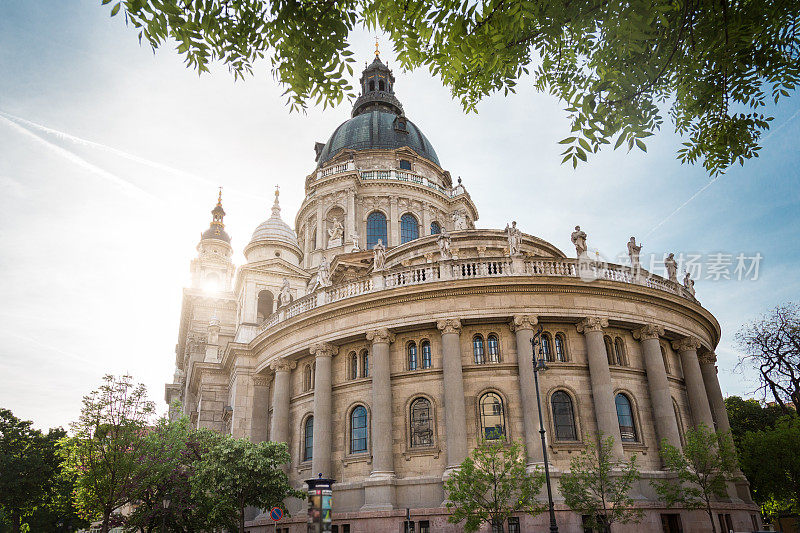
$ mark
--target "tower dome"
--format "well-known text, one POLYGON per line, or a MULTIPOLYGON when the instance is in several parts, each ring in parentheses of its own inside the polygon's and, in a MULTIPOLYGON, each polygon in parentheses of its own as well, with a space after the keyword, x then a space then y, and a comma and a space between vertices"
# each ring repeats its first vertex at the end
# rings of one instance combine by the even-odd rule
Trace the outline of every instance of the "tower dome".
POLYGON ((244 253, 249 262, 267 259, 271 257, 281 257, 281 248, 291 251, 294 257, 288 260, 298 264, 301 253, 295 232, 280 216, 281 209, 279 203, 279 191, 276 187, 271 216, 257 227, 253 233, 250 243, 245 248, 244 253), (272 249, 272 254, 263 250, 265 248, 272 249), (253 253, 257 249, 262 249, 262 253, 253 253))
POLYGON ((322 166, 343 150, 392 149, 407 147, 413 150, 420 156, 438 165, 439 161, 433 146, 415 124, 406 118, 402 105, 394 93, 394 77, 390 69, 381 61, 377 49, 375 59, 363 72, 360 80, 361 94, 354 103, 352 118, 341 124, 334 132, 326 144, 317 144, 317 158, 318 166, 322 166))

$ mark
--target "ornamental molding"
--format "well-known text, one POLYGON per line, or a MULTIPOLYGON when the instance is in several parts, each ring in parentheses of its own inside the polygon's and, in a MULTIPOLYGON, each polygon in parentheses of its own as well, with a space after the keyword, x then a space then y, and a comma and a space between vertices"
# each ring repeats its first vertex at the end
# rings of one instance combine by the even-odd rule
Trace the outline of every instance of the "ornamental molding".
POLYGON ((633 330, 632 333, 634 338, 641 341, 652 339, 657 339, 662 336, 663 336, 665 332, 664 327, 656 324, 646 324, 637 329, 633 330))
POLYGON ((318 358, 321 357, 332 357, 338 353, 338 348, 331 344, 324 342, 316 343, 311 345, 309 349, 311 354, 318 358))
POLYGON ((680 352, 696 350, 702 345, 699 339, 693 336, 688 336, 673 342, 671 344, 674 349, 680 352))
POLYGON ((396 336, 386 328, 380 328, 382 329, 372 330, 367 332, 366 335, 367 340, 373 343, 373 344, 384 343, 388 344, 394 342, 396 336))
POLYGON ((711 351, 707 351, 697 356, 701 365, 706 364, 714 365, 718 361, 715 352, 711 351))
POLYGON ((512 320, 511 324, 511 328, 512 332, 526 330, 533 330, 534 326, 538 324, 538 317, 534 315, 526 315, 515 315, 512 320))
POLYGON ((444 319, 437 321, 437 327, 441 332, 442 335, 447 334, 459 334, 461 327, 461 323, 459 319, 444 319))
POLYGON ((608 327, 608 319, 603 317, 590 316, 583 319, 576 326, 576 328, 579 333, 598 332, 602 332, 603 328, 608 327))
POLYGON ((297 364, 295 361, 289 361, 282 359, 283 360, 273 361, 270 365, 270 367, 273 372, 288 372, 293 369, 296 368, 297 364))

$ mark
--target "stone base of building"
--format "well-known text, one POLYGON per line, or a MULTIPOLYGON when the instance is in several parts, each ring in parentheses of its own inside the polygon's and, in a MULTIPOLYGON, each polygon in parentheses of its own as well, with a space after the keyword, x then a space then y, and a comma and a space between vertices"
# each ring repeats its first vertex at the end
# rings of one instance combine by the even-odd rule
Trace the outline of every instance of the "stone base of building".
MULTIPOLYGON (((661 532, 704 533, 711 531, 708 516, 704 510, 667 509, 644 504, 645 514, 642 520, 635 524, 617 524, 613 526, 614 533, 657 533, 661 532), (681 529, 669 529, 677 524, 681 529)), ((389 511, 368 511, 336 513, 333 531, 337 533, 404 533, 405 508, 389 511)), ((724 503, 714 505, 714 516, 716 528, 720 532, 720 519, 731 525, 734 531, 756 531, 762 526, 756 505, 724 503)), ((449 514, 445 508, 411 509, 411 516, 415 526, 414 533, 459 533, 463 531, 462 525, 448 523, 449 514)), ((251 533, 307 533, 306 515, 298 513, 293 516, 275 523, 263 515, 246 524, 246 530, 251 533)), ((560 533, 580 533, 584 531, 581 517, 562 505, 556 505, 556 517, 560 533)), ((545 513, 534 517, 519 515, 520 532, 547 532, 549 528, 549 515, 545 513)), ((489 533, 492 529, 485 524, 480 533, 489 533)), ((509 532, 507 524, 504 531, 509 532)))

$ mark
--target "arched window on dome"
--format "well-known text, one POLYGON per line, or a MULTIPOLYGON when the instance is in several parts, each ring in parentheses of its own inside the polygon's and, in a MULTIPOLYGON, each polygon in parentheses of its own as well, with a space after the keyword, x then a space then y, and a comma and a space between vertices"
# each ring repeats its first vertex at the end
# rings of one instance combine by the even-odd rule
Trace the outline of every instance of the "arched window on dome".
POLYGON ((627 366, 627 360, 625 347, 624 342, 621 337, 616 337, 614 344, 615 352, 615 364, 622 366, 627 366))
POLYGON ((432 355, 430 342, 428 340, 424 340, 420 342, 420 347, 422 354, 422 368, 425 369, 431 368, 432 364, 432 355))
POLYGON ((637 432, 630 398, 622 393, 618 393, 615 398, 615 402, 621 438, 622 442, 638 442, 637 432))
POLYGON ((549 333, 546 332, 541 335, 541 354, 544 359, 548 362, 552 362, 554 360, 553 357, 552 342, 551 337, 549 333))
POLYGON ((369 376, 369 351, 365 349, 361 353, 361 376, 365 378, 369 376))
POLYGON ((384 91, 385 89, 385 84, 383 80, 379 80, 378 87, 379 87, 379 91, 384 91))
POLYGON ((351 352, 349 357, 350 367, 350 379, 358 379, 358 357, 355 351, 351 352))
POLYGON ((401 244, 409 242, 418 238, 419 236, 419 225, 415 216, 409 213, 405 213, 401 218, 401 244))
POLYGON ((367 412, 365 407, 359 405, 351 412, 350 419, 350 453, 361 453, 367 451, 367 439, 368 435, 367 416, 367 412))
POLYGON ((416 343, 412 341, 408 343, 407 347, 408 363, 408 370, 417 370, 418 366, 417 348, 416 343))
POLYGON ((497 335, 493 334, 487 335, 487 349, 488 361, 491 363, 500 363, 500 358, 499 343, 497 335))
POLYGON ((376 211, 367 216, 367 249, 372 249, 377 244, 378 240, 381 240, 383 245, 387 247, 387 222, 386 217, 381 211, 376 211))
POLYGON ((555 438, 559 441, 578 441, 572 400, 568 393, 562 390, 553 393, 551 400, 555 438))
POLYGON ((438 222, 434 221, 432 221, 430 227, 430 234, 433 235, 437 235, 441 233, 441 228, 438 222))
POLYGON ((375 89, 375 83, 374 79, 371 79, 369 82, 369 91, 374 91, 375 89))
POLYGON ((262 322, 273 313, 273 307, 274 297, 272 292, 266 289, 259 291, 257 299, 257 322, 262 322))
POLYGON ((554 338, 555 356, 555 360, 559 362, 567 362, 566 344, 564 335, 561 333, 557 333, 554 338))
POLYGON ((309 461, 313 459, 313 423, 314 417, 312 416, 307 417, 304 425, 303 446, 303 461, 309 461))
POLYGON ((485 351, 484 340, 482 336, 478 334, 473 337, 473 348, 474 360, 475 364, 485 364, 485 351))
POLYGON ((604 344, 606 349, 608 362, 610 366, 611 365, 615 364, 615 356, 614 345, 611 337, 606 335, 604 338, 604 344))
POLYGON ((411 403, 410 410, 410 417, 411 421, 410 425, 411 435, 410 434, 411 447, 428 447, 433 446, 433 432, 431 406, 430 401, 425 398, 417 398, 411 403))
POLYGON ((493 392, 489 392, 480 397, 479 404, 481 435, 485 440, 496 440, 504 438, 506 434, 504 411, 503 402, 499 395, 493 392))

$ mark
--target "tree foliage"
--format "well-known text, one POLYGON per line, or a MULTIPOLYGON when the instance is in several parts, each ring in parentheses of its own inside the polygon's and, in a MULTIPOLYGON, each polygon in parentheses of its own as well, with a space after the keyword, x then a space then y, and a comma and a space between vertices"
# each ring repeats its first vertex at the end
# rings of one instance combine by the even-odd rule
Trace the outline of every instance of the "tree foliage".
POLYGON ((715 431, 702 424, 698 428, 686 430, 685 443, 682 450, 668 443, 666 439, 662 441, 660 453, 664 463, 664 467, 672 476, 664 480, 653 480, 653 485, 668 507, 681 504, 690 509, 704 509, 708 515, 712 531, 717 533, 711 506, 712 497, 726 497, 727 482, 736 479, 738 467, 732 439, 729 434, 715 431))
POLYGON ((615 462, 612 455, 613 437, 600 440, 598 447, 590 442, 580 454, 571 460, 569 472, 565 472, 560 479, 561 492, 567 505, 576 513, 589 517, 589 527, 603 531, 608 531, 613 523, 627 523, 640 521, 643 515, 643 510, 635 507, 633 499, 629 495, 631 488, 640 478, 635 455, 628 461, 615 462))
POLYGON ((668 114, 676 132, 686 139, 677 154, 682 162, 701 162, 713 176, 758 154, 760 137, 772 118, 763 112, 767 103, 791 95, 800 77, 800 0, 578 0, 548 2, 527 0, 440 1, 404 0, 209 0, 202 2, 188 0, 100 0, 111 5, 111 16, 123 11, 127 20, 154 49, 173 41, 189 67, 205 72, 213 61, 223 62, 237 78, 252 73, 257 60, 268 59, 273 76, 284 85, 291 109, 303 109, 311 102, 328 106, 354 96, 351 78, 355 61, 346 38, 358 25, 387 32, 402 68, 426 67, 442 81, 469 112, 485 97, 495 92, 512 93, 521 79, 564 103, 572 131, 564 140, 563 161, 576 165, 607 144, 646 150, 644 139, 659 130, 668 114))
POLYGON ((759 374, 759 389, 765 398, 772 398, 789 415, 791 403, 795 412, 800 412, 800 316, 797 304, 790 303, 778 306, 766 315, 744 327, 737 334, 737 339, 744 353, 739 364, 756 369, 759 374))
POLYGON ((447 495, 447 509, 451 513, 447 521, 455 524, 464 521, 464 532, 469 533, 477 532, 483 523, 502 525, 512 515, 519 512, 534 515, 542 512, 545 508, 538 500, 539 493, 544 481, 544 475, 540 472, 528 473, 526 469, 525 452, 524 446, 516 442, 508 442, 501 440, 487 441, 481 443, 444 482, 444 489, 447 495))
POLYGON ((746 399, 736 396, 731 396, 724 399, 726 410, 729 418, 734 445, 737 450, 741 450, 744 436, 749 432, 753 432, 772 429, 780 418, 786 413, 779 405, 764 405, 756 399, 746 399))

